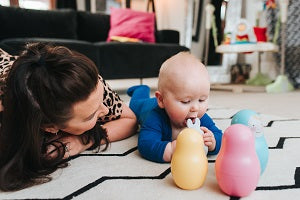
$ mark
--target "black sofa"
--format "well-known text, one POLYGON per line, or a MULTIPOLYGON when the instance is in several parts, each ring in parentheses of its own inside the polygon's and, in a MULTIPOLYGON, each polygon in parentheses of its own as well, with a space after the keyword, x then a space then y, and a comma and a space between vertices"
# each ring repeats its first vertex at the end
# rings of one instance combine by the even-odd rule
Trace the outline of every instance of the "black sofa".
POLYGON ((69 9, 45 11, 46 10, 35 10, 0 6, 0 24, 1 28, 0 35, 0 48, 2 48, 11 54, 16 55, 21 51, 26 43, 33 42, 44 42, 51 43, 55 45, 63 45, 84 54, 96 63, 100 73, 105 79, 143 78, 157 77, 158 73, 161 64, 167 59, 173 55, 181 51, 189 51, 188 48, 179 45, 179 32, 172 30, 161 30, 155 32, 156 43, 134 43, 112 42, 106 42, 110 26, 110 16, 105 14, 71 10, 69 9))

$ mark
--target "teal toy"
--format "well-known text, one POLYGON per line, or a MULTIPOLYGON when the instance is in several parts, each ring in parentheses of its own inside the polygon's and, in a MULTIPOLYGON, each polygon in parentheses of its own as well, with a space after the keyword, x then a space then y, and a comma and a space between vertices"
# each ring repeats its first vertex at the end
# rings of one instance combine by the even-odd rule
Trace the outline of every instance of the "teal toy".
POLYGON ((245 110, 241 110, 234 115, 231 121, 231 124, 242 124, 248 126, 252 131, 255 137, 255 145, 256 153, 259 159, 260 163, 260 167, 261 169, 260 174, 262 175, 267 165, 268 160, 269 156, 268 146, 265 138, 263 132, 263 125, 258 115, 255 111, 244 109, 245 110))

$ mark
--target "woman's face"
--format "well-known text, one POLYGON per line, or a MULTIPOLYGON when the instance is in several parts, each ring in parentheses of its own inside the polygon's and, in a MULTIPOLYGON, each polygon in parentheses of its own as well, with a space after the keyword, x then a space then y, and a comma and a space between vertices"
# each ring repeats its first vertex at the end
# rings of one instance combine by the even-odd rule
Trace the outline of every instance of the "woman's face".
POLYGON ((99 81, 96 88, 90 95, 86 100, 75 103, 72 107, 72 112, 73 117, 66 123, 66 128, 62 129, 61 130, 74 135, 80 135, 85 132, 93 128, 95 125, 98 118, 108 114, 108 109, 103 103, 103 95, 104 91, 103 84, 99 81))

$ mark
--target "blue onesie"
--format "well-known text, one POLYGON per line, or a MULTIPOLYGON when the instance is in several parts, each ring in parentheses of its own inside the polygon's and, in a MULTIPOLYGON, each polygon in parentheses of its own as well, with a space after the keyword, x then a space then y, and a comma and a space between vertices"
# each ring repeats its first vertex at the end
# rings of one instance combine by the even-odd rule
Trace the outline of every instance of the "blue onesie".
MULTIPOLYGON (((150 88, 145 85, 140 85, 138 86, 134 86, 128 89, 127 93, 131 98, 129 106, 133 111, 137 117, 138 121, 140 125, 140 131, 138 141, 138 149, 141 155, 145 158, 152 161, 164 163, 163 156, 167 144, 172 141, 172 132, 169 118, 166 112, 158 106, 156 98, 150 98, 150 88)), ((212 119, 205 113, 200 120, 202 126, 207 127, 214 135, 216 142, 216 146, 214 151, 207 152, 210 155, 214 155, 218 153, 220 149, 222 136, 222 131, 216 127, 212 119)))

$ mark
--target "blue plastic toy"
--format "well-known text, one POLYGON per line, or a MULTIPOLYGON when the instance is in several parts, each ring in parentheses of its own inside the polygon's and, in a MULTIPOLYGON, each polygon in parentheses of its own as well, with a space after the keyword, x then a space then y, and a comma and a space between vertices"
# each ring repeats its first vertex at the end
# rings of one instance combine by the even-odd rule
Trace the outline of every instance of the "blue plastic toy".
POLYGON ((258 115, 255 111, 244 109, 245 110, 241 110, 234 115, 231 121, 231 124, 243 124, 249 127, 252 131, 255 136, 255 146, 256 152, 260 162, 261 171, 260 174, 262 175, 267 165, 269 155, 268 146, 265 138, 263 132, 263 125, 258 115))

